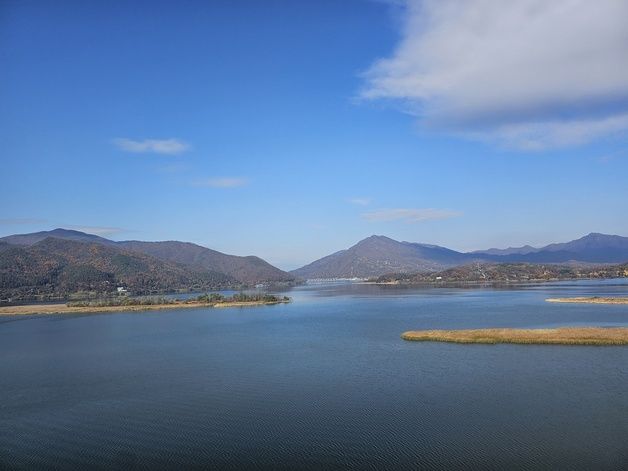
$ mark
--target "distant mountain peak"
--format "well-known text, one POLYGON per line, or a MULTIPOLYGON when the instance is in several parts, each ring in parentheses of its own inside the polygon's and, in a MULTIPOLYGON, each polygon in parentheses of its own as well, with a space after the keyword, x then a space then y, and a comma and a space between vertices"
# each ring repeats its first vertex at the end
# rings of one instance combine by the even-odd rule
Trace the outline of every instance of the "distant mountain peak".
POLYGON ((612 235, 595 232, 592 232, 578 240, 601 240, 620 239, 623 237, 616 235, 612 235))
POLYGON ((383 235, 372 235, 368 237, 358 242, 358 243, 365 242, 380 241, 393 242, 397 242, 395 240, 383 235))
POLYGON ((398 241, 383 235, 372 235, 360 241, 349 248, 327 256, 299 269, 291 272, 297 276, 310 279, 321 278, 365 278, 388 273, 406 273, 436 270, 462 263, 467 256, 458 252, 440 247, 398 241))
POLYGON ((97 235, 87 233, 76 230, 62 228, 58 228, 48 231, 42 231, 33 233, 10 235, 1 239, 11 244, 28 246, 33 245, 47 238, 52 237, 60 239, 88 242, 94 242, 109 245, 115 244, 115 242, 97 235))

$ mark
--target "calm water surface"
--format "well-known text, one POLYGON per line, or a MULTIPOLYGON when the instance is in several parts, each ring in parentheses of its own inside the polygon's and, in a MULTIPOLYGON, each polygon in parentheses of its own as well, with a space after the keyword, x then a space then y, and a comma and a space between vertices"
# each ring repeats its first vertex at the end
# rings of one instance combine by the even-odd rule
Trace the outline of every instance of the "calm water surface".
POLYGON ((289 291, 293 304, 260 307, 0 318, 0 469, 155 469, 208 468, 223 469, 628 469, 628 347, 473 345, 403 342, 398 336, 405 330, 434 328, 533 327, 569 325, 628 326, 628 306, 548 304, 545 297, 591 295, 628 296, 626 281, 555 283, 518 289, 407 288, 366 285, 308 286, 289 291))

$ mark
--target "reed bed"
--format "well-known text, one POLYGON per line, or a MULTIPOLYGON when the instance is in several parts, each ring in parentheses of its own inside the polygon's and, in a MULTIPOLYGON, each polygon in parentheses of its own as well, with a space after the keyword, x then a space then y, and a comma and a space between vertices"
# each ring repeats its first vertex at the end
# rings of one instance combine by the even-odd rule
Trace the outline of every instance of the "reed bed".
POLYGON ((628 328, 621 327, 615 328, 593 327, 565 327, 550 329, 526 329, 498 328, 459 330, 433 330, 411 331, 405 332, 401 336, 404 340, 413 341, 427 341, 448 342, 470 344, 497 344, 501 343, 524 344, 588 345, 628 345, 628 328))
POLYGON ((558 303, 577 303, 600 304, 628 304, 628 297, 601 297, 596 296, 592 297, 579 297, 557 298, 550 298, 546 299, 547 302, 558 303))

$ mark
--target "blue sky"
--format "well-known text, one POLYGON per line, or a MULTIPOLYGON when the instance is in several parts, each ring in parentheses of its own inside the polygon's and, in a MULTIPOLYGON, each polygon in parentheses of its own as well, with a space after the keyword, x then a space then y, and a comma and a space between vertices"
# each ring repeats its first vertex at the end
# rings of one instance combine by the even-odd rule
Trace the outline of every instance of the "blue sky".
POLYGON ((0 2, 0 138, 2 181, 0 188, 0 235, 64 227, 82 229, 116 239, 185 240, 239 255, 255 254, 290 270, 374 234, 466 250, 572 240, 592 231, 628 235, 628 59, 628 34, 623 26, 628 13, 624 2, 590 2, 526 0, 511 2, 453 1, 352 1, 77 2, 9 1, 0 2))

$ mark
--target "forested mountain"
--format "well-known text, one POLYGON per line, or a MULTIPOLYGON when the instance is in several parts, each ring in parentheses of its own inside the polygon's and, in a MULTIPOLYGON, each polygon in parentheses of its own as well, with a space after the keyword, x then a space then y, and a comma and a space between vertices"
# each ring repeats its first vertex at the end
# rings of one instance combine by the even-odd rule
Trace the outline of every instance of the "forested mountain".
POLYGON ((0 238, 0 299, 14 299, 38 296, 65 296, 82 290, 102 293, 111 292, 118 286, 123 286, 134 294, 171 291, 180 289, 201 290, 250 286, 260 283, 291 282, 295 280, 295 276, 285 272, 254 256, 245 257, 229 255, 194 244, 175 241, 157 242, 125 241, 119 242, 74 230, 57 229, 50 231, 16 235, 0 238))
POLYGON ((154 242, 126 241, 117 243, 118 246, 131 251, 144 253, 165 261, 180 263, 198 270, 207 270, 221 272, 245 284, 253 284, 263 282, 285 282, 295 280, 294 276, 275 267, 258 257, 254 256, 239 256, 229 255, 191 243, 174 241, 154 242))
POLYGON ((60 239, 99 244, 148 255, 164 261, 185 265, 196 271, 207 271, 211 273, 221 273, 226 278, 233 278, 237 283, 248 285, 267 282, 289 282, 295 280, 294 276, 273 266, 258 257, 229 255, 191 243, 175 241, 152 242, 134 241, 113 241, 102 237, 73 230, 61 229, 34 233, 8 236, 0 239, 0 244, 5 243, 13 245, 29 246, 37 243, 49 237, 60 239))
POLYGON ((20 234, 12 235, 0 238, 0 242, 4 242, 14 245, 18 245, 29 246, 37 243, 49 237, 61 239, 92 243, 98 243, 106 245, 115 245, 115 242, 99 236, 82 232, 81 231, 58 228, 50 231, 42 231, 34 233, 20 234))
POLYGON ((238 281, 220 272, 196 271, 182 265, 163 261, 151 256, 99 243, 80 242, 49 237, 29 246, 12 246, 0 252, 0 298, 29 298, 37 296, 64 296, 81 291, 103 293, 114 292, 118 286, 125 287, 135 294, 142 294, 183 289, 203 290, 231 286, 238 281))

